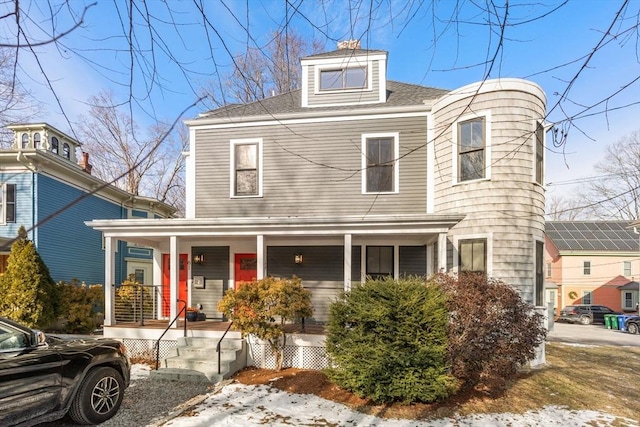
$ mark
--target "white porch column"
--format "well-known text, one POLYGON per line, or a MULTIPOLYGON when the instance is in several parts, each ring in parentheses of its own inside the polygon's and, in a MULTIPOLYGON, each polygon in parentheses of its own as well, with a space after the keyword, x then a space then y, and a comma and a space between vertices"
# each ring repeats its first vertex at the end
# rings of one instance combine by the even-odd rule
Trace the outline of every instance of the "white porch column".
MULTIPOLYGON (((170 239, 170 289, 170 320, 174 319, 178 312, 178 288, 179 280, 178 257, 178 241, 177 236, 171 236, 170 239)), ((174 322, 173 327, 178 329, 178 322, 174 322)))
MULTIPOLYGON (((162 253, 159 249, 155 248, 152 250, 153 262, 152 266, 153 272, 153 283, 155 291, 154 292, 158 302, 162 302, 162 277, 163 279, 162 270, 162 253)), ((157 306, 157 318, 160 319, 163 317, 162 309, 164 304, 160 303, 157 306)))
POLYGON ((426 246, 426 270, 427 276, 431 276, 435 273, 434 262, 434 244, 430 244, 426 246))
POLYGON ((105 295, 104 310, 105 310, 104 317, 104 326, 111 326, 116 324, 115 316, 115 266, 115 250, 117 246, 117 240, 112 237, 105 237, 105 276, 104 291, 105 295))
POLYGON ((446 263, 447 259, 447 233, 440 233, 438 236, 438 272, 447 272, 447 267, 446 263))
POLYGON ((352 234, 345 234, 344 237, 344 291, 351 291, 351 282, 352 260, 352 234))
POLYGON ((256 235, 256 242, 257 264, 257 280, 262 280, 265 276, 266 258, 266 251, 264 235, 256 235))

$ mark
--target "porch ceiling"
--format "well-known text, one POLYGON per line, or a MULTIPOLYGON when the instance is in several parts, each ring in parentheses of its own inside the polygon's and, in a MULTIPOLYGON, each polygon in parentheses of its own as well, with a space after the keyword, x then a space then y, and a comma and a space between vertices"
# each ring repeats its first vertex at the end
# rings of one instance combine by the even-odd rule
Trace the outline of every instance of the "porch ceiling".
POLYGON ((113 237, 146 245, 153 246, 171 236, 196 238, 203 237, 251 237, 259 235, 268 236, 336 236, 348 234, 359 236, 377 236, 434 234, 445 233, 465 217, 464 216, 424 215, 396 215, 390 216, 346 217, 301 217, 251 218, 149 219, 101 220, 87 221, 87 225, 103 233, 107 237, 113 237))

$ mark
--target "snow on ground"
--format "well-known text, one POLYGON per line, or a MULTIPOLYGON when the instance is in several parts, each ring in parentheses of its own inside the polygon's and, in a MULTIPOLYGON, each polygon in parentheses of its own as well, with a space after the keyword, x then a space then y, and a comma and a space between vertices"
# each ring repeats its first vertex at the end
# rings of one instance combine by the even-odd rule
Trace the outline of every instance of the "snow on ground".
MULTIPOLYGON (((609 426, 640 427, 640 422, 628 419, 622 419, 603 412, 586 410, 576 411, 554 406, 548 406, 542 409, 521 414, 478 414, 462 417, 449 418, 430 421, 422 421, 399 419, 385 419, 357 412, 344 405, 327 400, 314 395, 291 394, 266 385, 246 385, 234 383, 222 388, 218 393, 210 395, 187 416, 177 417, 163 425, 163 427, 258 426, 332 426, 413 427, 489 427, 578 426, 609 426)), ((149 365, 135 364, 131 368, 132 386, 139 379, 148 378, 150 370, 149 365)))

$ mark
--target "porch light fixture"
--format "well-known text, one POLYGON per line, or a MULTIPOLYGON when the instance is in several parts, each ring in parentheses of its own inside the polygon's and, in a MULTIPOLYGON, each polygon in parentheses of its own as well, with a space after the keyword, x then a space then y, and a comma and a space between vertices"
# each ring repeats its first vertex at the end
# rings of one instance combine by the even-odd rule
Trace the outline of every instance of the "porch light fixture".
POLYGON ((294 259, 295 264, 302 264, 303 262, 303 255, 301 254, 295 254, 294 259))
POLYGON ((193 257, 193 263, 196 264, 203 264, 205 260, 204 255, 205 254, 195 254, 193 257))

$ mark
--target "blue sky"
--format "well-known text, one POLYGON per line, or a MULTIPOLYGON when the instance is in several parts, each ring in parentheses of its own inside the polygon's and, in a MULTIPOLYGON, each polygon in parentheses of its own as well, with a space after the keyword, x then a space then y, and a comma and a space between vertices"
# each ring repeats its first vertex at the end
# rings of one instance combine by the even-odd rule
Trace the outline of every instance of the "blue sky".
MULTIPOLYGON (((134 74, 129 73, 130 60, 127 37, 127 3, 121 0, 100 1, 86 9, 82 26, 61 37, 58 44, 35 48, 39 59, 62 105, 62 110, 49 90, 33 56, 26 49, 19 54, 21 80, 42 102, 41 119, 68 132, 87 108, 83 101, 103 89, 111 89, 122 103, 131 100, 135 120, 144 126, 157 119, 173 121, 184 111, 186 117, 193 117, 205 108, 202 104, 189 108, 196 101, 199 87, 230 71, 230 54, 240 54, 246 45, 263 46, 270 32, 282 28, 285 22, 302 35, 324 41, 326 50, 334 50, 336 40, 360 38, 363 47, 389 51, 388 76, 394 80, 448 89, 454 89, 486 78, 513 77, 527 78, 539 84, 547 94, 550 113, 548 120, 568 127, 565 119, 613 94, 624 85, 632 83, 607 103, 588 111, 595 114, 573 121, 566 144, 556 149, 550 146, 547 156, 547 182, 555 183, 593 175, 592 167, 606 145, 640 127, 640 81, 632 82, 640 76, 638 28, 639 0, 629 0, 611 31, 619 37, 603 37, 625 0, 521 1, 510 1, 508 10, 500 3, 491 15, 467 1, 442 1, 432 5, 391 0, 387 2, 345 1, 202 0, 207 21, 206 27, 195 2, 168 0, 171 11, 160 1, 147 2, 154 19, 152 28, 144 24, 135 8, 144 6, 141 2, 134 2, 135 29, 134 42, 148 52, 134 58, 134 74), (507 23, 501 45, 498 22, 504 19, 507 10, 507 23), (579 71, 579 76, 560 104, 555 106, 579 71), (155 38, 154 57, 150 52, 149 37, 155 38), (133 97, 129 97, 129 81, 133 83, 133 97), (491 68, 486 62, 496 56, 491 68), (603 42, 600 49, 592 53, 599 42, 603 42), (67 123, 61 109, 72 122, 67 123), (592 52, 588 65, 581 69, 592 52)), ((49 8, 47 2, 21 2, 30 37, 44 39, 41 28, 50 33, 52 25, 46 18, 54 11, 56 30, 63 31, 71 25, 70 15, 78 17, 92 1, 72 0, 69 7, 49 8)), ((572 187, 549 185, 547 196, 569 193, 572 187)), ((0 33, 4 40, 15 35, 15 29, 9 24, 0 33)))

